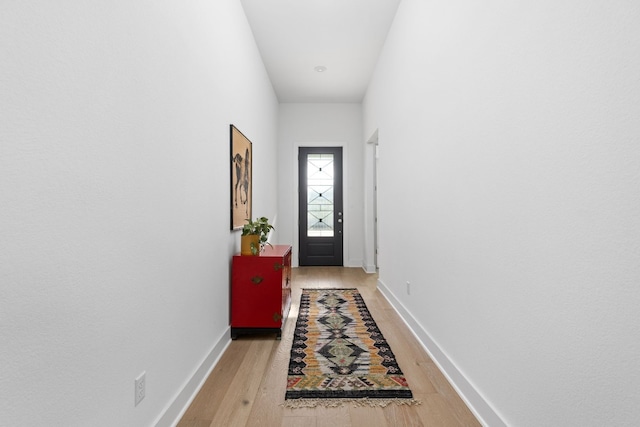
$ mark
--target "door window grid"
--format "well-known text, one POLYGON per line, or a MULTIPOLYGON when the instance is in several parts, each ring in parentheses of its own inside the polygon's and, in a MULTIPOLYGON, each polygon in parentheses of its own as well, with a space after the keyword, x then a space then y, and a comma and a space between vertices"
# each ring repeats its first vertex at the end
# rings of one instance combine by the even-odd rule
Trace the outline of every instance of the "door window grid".
POLYGON ((307 236, 314 237, 334 237, 334 154, 308 154, 307 161, 307 236))

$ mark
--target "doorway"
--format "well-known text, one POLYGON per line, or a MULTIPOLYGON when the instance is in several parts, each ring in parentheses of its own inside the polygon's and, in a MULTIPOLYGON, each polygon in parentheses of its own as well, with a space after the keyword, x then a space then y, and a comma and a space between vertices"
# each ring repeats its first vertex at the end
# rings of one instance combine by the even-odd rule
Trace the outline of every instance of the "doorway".
POLYGON ((343 229, 344 225, 343 208, 342 147, 299 147, 298 159, 299 181, 299 266, 343 266, 343 229))
POLYGON ((364 229, 364 258, 363 267, 367 273, 377 273, 379 264, 378 213, 378 176, 379 146, 378 131, 377 129, 367 141, 364 148, 364 170, 365 174, 364 191, 364 202, 365 206, 363 223, 364 229))

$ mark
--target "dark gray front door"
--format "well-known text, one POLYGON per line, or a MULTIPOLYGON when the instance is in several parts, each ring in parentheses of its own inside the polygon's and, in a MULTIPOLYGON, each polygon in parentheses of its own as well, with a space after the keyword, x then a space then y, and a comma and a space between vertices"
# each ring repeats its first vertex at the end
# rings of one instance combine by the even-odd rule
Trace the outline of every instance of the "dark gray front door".
POLYGON ((342 162, 342 147, 299 147, 299 266, 343 266, 343 239, 342 162))

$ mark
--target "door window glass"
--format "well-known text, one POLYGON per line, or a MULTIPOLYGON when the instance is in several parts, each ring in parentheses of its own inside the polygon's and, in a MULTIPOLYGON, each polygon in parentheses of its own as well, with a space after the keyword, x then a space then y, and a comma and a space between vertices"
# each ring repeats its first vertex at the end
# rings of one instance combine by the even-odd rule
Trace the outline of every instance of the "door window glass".
POLYGON ((334 237, 334 154, 308 154, 307 161, 307 236, 314 237, 334 237))

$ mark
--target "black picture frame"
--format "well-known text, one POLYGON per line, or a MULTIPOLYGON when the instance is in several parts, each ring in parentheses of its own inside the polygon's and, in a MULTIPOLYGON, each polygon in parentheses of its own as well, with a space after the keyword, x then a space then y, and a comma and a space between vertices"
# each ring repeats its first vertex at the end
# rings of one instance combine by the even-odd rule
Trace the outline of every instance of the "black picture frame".
POLYGON ((230 184, 231 182, 230 194, 231 230, 236 230, 241 229, 248 219, 252 218, 252 143, 241 131, 232 124, 230 126, 230 184))

